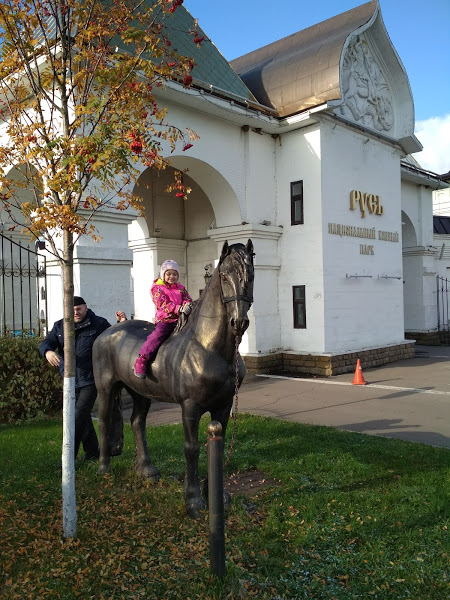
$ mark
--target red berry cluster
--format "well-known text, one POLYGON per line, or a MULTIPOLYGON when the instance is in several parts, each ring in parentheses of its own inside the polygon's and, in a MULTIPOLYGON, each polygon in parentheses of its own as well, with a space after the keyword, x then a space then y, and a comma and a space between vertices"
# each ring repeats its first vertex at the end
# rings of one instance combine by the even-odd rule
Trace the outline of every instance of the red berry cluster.
POLYGON ((139 141, 139 140, 135 140, 131 143, 130 147, 133 152, 137 154, 141 154, 142 152, 143 147, 142 142, 139 141))
POLYGON ((157 115, 156 114, 158 111, 158 107, 156 101, 153 101, 152 106, 153 106, 151 114, 151 116, 157 115))
POLYGON ((147 167, 149 167, 153 165, 158 155, 157 151, 155 150, 153 150, 148 152, 147 151, 144 163, 147 167))
POLYGON ((130 145, 130 148, 134 153, 138 154, 138 155, 142 153, 143 147, 142 141, 141 141, 138 136, 135 132, 131 132, 131 136, 133 140, 130 145))
POLYGON ((178 190, 175 195, 179 198, 184 198, 186 194, 185 189, 185 187, 181 179, 177 179, 176 182, 176 189, 178 190))
POLYGON ((184 0, 173 0, 172 3, 171 7, 169 8, 169 12, 174 13, 177 8, 182 5, 184 0))
POLYGON ((201 37, 197 31, 194 31, 194 37, 193 41, 194 43, 199 45, 204 41, 205 37, 204 35, 202 36, 201 37))

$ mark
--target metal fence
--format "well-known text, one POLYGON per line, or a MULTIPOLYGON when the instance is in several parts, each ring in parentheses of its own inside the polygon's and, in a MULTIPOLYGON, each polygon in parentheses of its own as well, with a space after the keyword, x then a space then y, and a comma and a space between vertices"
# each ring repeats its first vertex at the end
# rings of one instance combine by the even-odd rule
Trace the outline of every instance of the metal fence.
POLYGON ((0 336, 22 337, 32 337, 41 335, 47 328, 47 303, 46 258, 35 251, 5 236, 0 233, 0 336))
POLYGON ((449 304, 450 286, 450 280, 440 276, 436 276, 437 308, 437 320, 440 342, 446 344, 450 343, 450 314, 449 310, 450 308, 449 304))

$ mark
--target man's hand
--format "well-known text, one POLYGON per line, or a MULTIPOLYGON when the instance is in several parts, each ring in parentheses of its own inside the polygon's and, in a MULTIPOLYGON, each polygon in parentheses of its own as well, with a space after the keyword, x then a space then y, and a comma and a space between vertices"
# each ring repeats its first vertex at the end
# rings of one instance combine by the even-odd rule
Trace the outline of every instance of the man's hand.
POLYGON ((190 314, 192 309, 192 303, 187 303, 180 307, 180 309, 179 312, 185 314, 186 316, 190 314))
POLYGON ((122 322, 127 320, 127 317, 125 312, 121 310, 116 312, 116 316, 117 322, 122 322))
POLYGON ((56 367, 58 366, 60 362, 60 356, 53 351, 49 350, 45 353, 45 357, 51 366, 56 367))

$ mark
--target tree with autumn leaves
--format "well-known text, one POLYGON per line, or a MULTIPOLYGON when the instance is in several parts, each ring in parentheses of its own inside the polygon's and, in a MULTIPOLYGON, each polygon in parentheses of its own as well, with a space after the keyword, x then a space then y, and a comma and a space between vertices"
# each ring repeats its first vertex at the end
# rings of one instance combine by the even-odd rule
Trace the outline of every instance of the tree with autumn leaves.
MULTIPOLYGON (((73 321, 73 250, 78 238, 83 235, 96 235, 92 217, 107 206, 122 211, 131 206, 141 212, 141 201, 130 192, 132 183, 139 174, 138 163, 158 169, 166 167, 163 148, 175 149, 179 144, 187 151, 196 135, 189 130, 182 131, 168 123, 165 108, 158 105, 154 91, 169 79, 187 87, 192 85, 193 59, 178 54, 172 47, 168 34, 172 13, 179 9, 184 0, 3 0, 0 4, 0 209, 7 212, 12 226, 24 229, 35 239, 44 240, 48 249, 58 260, 62 270, 64 290, 64 356, 63 529, 65 537, 76 536, 76 523, 73 446, 75 391, 75 344, 73 321)), ((171 187, 177 196, 185 196, 187 191, 179 175, 171 187)), ((192 30, 192 43, 200 45, 204 38, 192 30)))

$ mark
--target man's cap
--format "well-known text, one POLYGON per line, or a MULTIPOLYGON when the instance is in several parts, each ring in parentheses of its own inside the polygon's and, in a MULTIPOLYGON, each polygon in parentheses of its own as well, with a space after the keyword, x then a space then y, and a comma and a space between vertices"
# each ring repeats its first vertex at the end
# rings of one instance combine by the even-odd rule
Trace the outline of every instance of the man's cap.
POLYGON ((86 304, 85 300, 81 297, 79 296, 74 296, 74 307, 77 306, 86 304))

